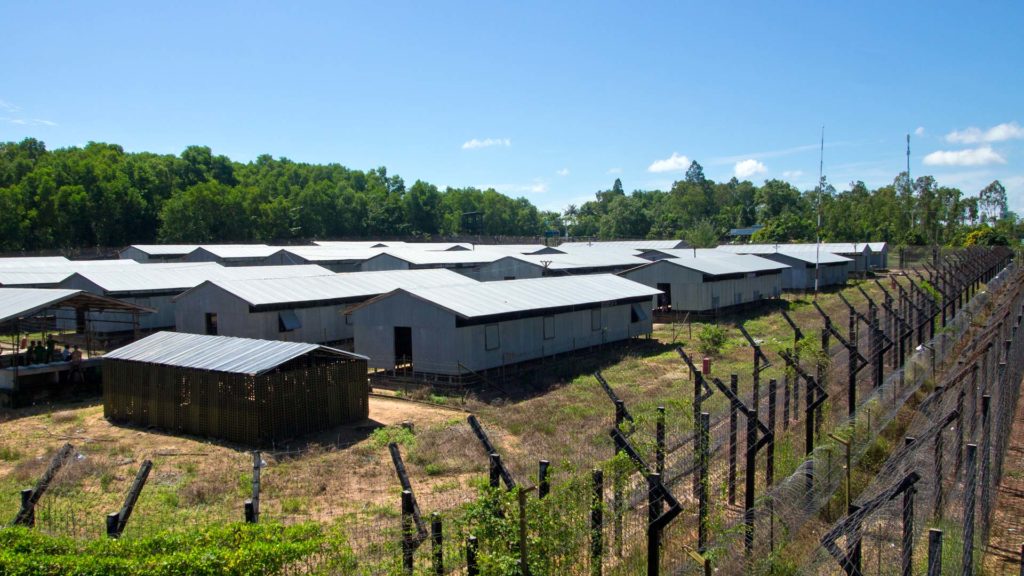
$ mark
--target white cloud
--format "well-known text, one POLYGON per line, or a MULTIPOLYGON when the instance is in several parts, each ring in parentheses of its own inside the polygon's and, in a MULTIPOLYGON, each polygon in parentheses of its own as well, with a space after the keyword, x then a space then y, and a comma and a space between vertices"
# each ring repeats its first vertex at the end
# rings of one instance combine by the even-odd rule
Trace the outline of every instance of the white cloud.
POLYGON ((504 194, 509 195, 540 194, 544 194, 549 191, 549 187, 547 183, 539 179, 535 179, 532 183, 526 184, 490 184, 478 186, 481 190, 493 189, 504 194))
POLYGON ((567 168, 563 168, 561 169, 556 171, 556 175, 564 177, 570 175, 570 170, 567 168))
POLYGON ((766 172, 766 166, 761 162, 754 159, 746 159, 736 163, 734 167, 734 173, 737 178, 745 179, 757 174, 761 174, 766 172))
POLYGON ((930 166, 977 166, 997 163, 1006 164, 1005 158, 988 146, 983 146, 977 148, 954 151, 936 151, 924 156, 923 163, 930 166))
POLYGON ((782 172, 783 178, 788 179, 796 179, 801 177, 804 173, 800 170, 792 170, 790 171, 786 171, 782 172))
POLYGON ((20 108, 13 104, 3 100, 0 100, 0 110, 8 112, 19 112, 20 108))
POLYGON ((57 126, 57 123, 49 120, 41 119, 22 118, 10 117, 0 118, 1 120, 11 124, 22 126, 57 126))
POLYGON ((618 167, 614 167, 609 169, 606 173, 606 174, 611 175, 621 174, 622 172, 622 168, 618 167))
POLYGON ((914 130, 914 134, 917 136, 923 136, 925 133, 925 129, 923 126, 919 126, 914 130))
POLYGON ((509 138, 488 138, 481 140, 475 138, 461 144, 463 150, 484 148, 498 146, 507 147, 511 146, 511 142, 509 138))
POLYGON ((655 173, 678 171, 684 171, 690 166, 691 162, 687 157, 673 152, 669 158, 655 161, 648 167, 648 171, 655 173))
POLYGON ((1024 138, 1024 128, 1016 122, 1010 122, 997 125, 984 131, 976 127, 970 127, 964 130, 960 131, 955 130, 946 135, 946 140, 952 143, 973 144, 980 143, 999 142, 1014 139, 1020 139, 1024 138))

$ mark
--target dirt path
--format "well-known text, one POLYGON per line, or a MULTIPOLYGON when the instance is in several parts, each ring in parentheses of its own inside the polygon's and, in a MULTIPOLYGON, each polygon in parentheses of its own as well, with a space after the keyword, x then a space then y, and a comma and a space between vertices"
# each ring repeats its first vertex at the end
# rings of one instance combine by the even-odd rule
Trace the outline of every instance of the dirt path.
POLYGON ((1011 440, 1006 456, 1002 481, 996 493, 993 522, 988 544, 985 548, 984 566, 986 574, 992 576, 1018 576, 1021 572, 1021 548, 1024 543, 1024 399, 1018 402, 1011 440))

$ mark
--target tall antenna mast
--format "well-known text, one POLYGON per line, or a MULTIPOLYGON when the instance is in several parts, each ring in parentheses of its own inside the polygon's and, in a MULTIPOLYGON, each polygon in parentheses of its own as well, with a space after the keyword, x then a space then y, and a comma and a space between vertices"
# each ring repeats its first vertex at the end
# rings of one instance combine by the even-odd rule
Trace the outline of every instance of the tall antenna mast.
POLYGON ((821 133, 821 139, 819 163, 819 176, 817 192, 817 203, 816 210, 817 214, 816 237, 815 285, 814 286, 815 299, 819 290, 820 272, 820 256, 822 219, 821 212, 821 196, 824 190, 823 161, 824 135, 824 126, 822 126, 821 133))

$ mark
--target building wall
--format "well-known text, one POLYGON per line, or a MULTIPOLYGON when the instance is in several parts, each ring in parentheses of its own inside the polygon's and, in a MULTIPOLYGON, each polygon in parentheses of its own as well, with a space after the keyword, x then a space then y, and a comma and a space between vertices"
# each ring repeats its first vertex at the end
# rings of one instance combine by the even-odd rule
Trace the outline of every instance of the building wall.
POLYGON ((543 270, 539 266, 520 260, 513 258, 503 258, 494 262, 482 265, 479 270, 478 281, 500 281, 508 279, 522 279, 541 278, 543 270))
MULTIPOLYGON (((370 366, 387 369, 394 367, 394 327, 411 326, 413 363, 415 371, 455 375, 466 372, 465 368, 480 371, 652 333, 652 321, 649 312, 640 322, 631 322, 631 304, 596 308, 599 318, 598 330, 592 329, 592 311, 588 309, 554 315, 547 321, 553 332, 545 339, 543 315, 488 324, 456 327, 455 314, 401 292, 362 306, 353 313, 355 328, 355 352, 371 357, 370 366), (488 346, 488 331, 498 332, 497 346, 488 346)), ((649 311, 651 304, 643 304, 644 309, 649 311)))
MULTIPOLYGON (((139 315, 139 328, 143 330, 151 330, 175 327, 175 305, 172 299, 177 294, 148 295, 144 293, 134 294, 120 294, 110 295, 93 283, 79 276, 73 276, 59 284, 59 288, 81 290, 103 296, 112 297, 125 302, 155 309, 156 313, 144 313, 139 315)), ((130 314, 122 312, 95 312, 89 311, 87 315, 89 326, 94 332, 101 333, 127 332, 133 329, 130 314)), ((74 330, 76 322, 73 313, 63 314, 58 323, 59 327, 66 330, 74 330)))
POLYGON ((410 268, 409 263, 403 260, 394 257, 388 254, 381 254, 370 259, 362 263, 359 267, 360 271, 375 271, 398 270, 406 270, 410 268))
POLYGON ((207 313, 217 313, 218 335, 272 340, 320 343, 345 340, 353 338, 353 327, 346 324, 343 312, 351 304, 292 309, 302 326, 290 331, 280 332, 279 311, 250 312, 248 303, 217 286, 208 284, 179 298, 175 313, 177 331, 199 334, 205 334, 207 313))
POLYGON ((782 274, 758 276, 752 274, 744 278, 705 282, 702 273, 666 262, 647 266, 622 273, 622 276, 656 289, 659 283, 667 283, 671 285, 671 304, 673 310, 684 311, 708 311, 779 296, 782 289, 782 274))

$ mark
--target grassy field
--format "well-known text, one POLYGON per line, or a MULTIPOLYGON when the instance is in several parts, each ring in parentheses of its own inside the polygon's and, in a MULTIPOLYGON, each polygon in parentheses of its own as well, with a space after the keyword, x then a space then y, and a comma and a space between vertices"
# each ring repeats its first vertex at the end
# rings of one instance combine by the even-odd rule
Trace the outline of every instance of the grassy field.
MULTIPOLYGON (((534 484, 538 459, 551 460, 555 479, 566 479, 610 459, 615 451, 607 430, 613 425, 614 406, 591 373, 598 368, 636 418, 640 448, 649 454, 658 406, 665 406, 669 446, 684 444, 691 437, 693 381, 676 351, 677 345, 699 359, 700 335, 710 323, 657 324, 652 340, 635 342, 606 355, 580 360, 573 376, 519 392, 445 397, 427 393, 413 394, 435 405, 378 397, 371 398, 371 421, 362 426, 336 430, 264 453, 261 517, 291 523, 310 520, 348 527, 354 540, 398 525, 400 488, 386 446, 395 440, 401 447, 420 506, 425 513, 450 509, 472 500, 487 469, 487 458, 466 422, 467 412, 476 414, 520 483, 534 484), (414 434, 400 429, 400 422, 414 422, 414 434)), ((62 536, 93 537, 102 535, 104 515, 117 510, 142 460, 151 459, 155 466, 127 528, 126 536, 241 520, 243 499, 249 496, 252 458, 244 448, 201 439, 112 425, 102 417, 102 406, 91 402, 10 410, 0 417, 0 519, 13 518, 18 508, 20 490, 31 486, 46 466, 49 457, 66 441, 75 445, 76 457, 59 475, 36 511, 39 529, 62 536)), ((716 324, 724 330, 724 343, 712 355, 713 375, 727 382, 730 374, 739 373, 740 397, 750 398, 753 351, 735 326, 741 322, 766 351, 772 365, 761 374, 763 395, 771 378, 782 380, 786 370, 778 352, 793 346, 793 332, 777 310, 785 307, 811 342, 802 349, 806 359, 815 351, 823 324, 809 296, 789 296, 762 309, 721 318, 716 324)), ((802 426, 793 426, 776 440, 777 479, 793 471, 802 454, 802 426)), ((832 376, 835 401, 827 404, 825 429, 846 415, 839 390, 845 389, 845 376, 832 376)), ((845 332, 847 309, 835 293, 823 293, 816 299, 845 332)), ((729 407, 722 394, 715 394, 704 406, 716 421, 726 416, 729 407)), ((867 305, 853 280, 842 294, 862 311, 867 305)), ((832 338, 833 372, 845 371, 836 342, 832 338)), ((882 291, 871 281, 859 285, 875 299, 882 291)))

